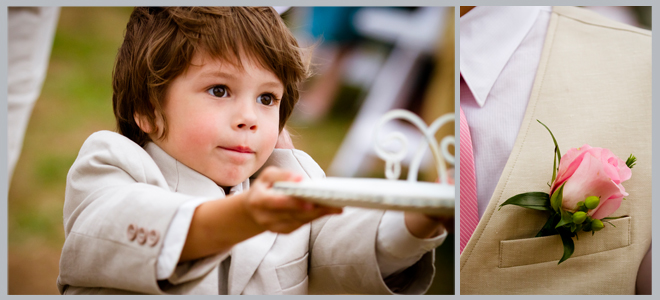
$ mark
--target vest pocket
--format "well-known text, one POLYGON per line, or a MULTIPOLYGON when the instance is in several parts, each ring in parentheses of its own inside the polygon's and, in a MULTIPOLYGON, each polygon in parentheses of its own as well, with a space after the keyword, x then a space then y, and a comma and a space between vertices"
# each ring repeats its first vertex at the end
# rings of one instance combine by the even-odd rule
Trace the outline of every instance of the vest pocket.
MULTIPOLYGON (((563 254, 563 246, 559 235, 539 237, 532 238, 500 241, 499 262, 498 268, 505 268, 554 261, 558 262, 561 258, 563 254)), ((625 247, 631 245, 631 217, 623 218, 609 221, 615 226, 605 223, 605 229, 597 232, 592 236, 591 232, 581 232, 578 234, 579 240, 574 239, 575 245, 575 251, 566 263, 577 257, 625 247)))

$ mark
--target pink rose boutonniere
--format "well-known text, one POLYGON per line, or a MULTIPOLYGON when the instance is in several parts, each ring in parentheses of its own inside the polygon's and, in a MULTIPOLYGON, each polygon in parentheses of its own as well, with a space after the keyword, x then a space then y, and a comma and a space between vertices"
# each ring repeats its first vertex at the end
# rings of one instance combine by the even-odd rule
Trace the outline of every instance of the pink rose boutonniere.
POLYGON ((620 159, 609 150, 604 148, 591 147, 586 144, 579 148, 571 148, 566 154, 562 156, 555 137, 546 125, 537 120, 542 125, 549 131, 555 145, 553 172, 550 186, 550 193, 540 192, 531 192, 515 195, 504 202, 500 207, 511 204, 527 208, 551 212, 547 222, 535 236, 539 237, 560 234, 563 243, 564 253, 558 264, 563 262, 573 254, 575 247, 572 237, 577 238, 577 232, 584 231, 594 233, 604 228, 603 222, 623 217, 610 217, 620 206, 622 201, 628 196, 622 183, 631 178, 631 168, 636 164, 636 158, 631 154, 625 162, 620 159))

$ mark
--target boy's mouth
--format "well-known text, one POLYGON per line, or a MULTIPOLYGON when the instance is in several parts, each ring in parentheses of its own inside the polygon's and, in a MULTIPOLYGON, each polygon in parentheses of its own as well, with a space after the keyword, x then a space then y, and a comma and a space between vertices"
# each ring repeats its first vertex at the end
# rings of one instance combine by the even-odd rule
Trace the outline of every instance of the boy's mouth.
POLYGON ((247 146, 242 146, 238 145, 240 146, 225 147, 221 146, 218 147, 227 150, 236 152, 241 153, 255 153, 252 149, 247 146))

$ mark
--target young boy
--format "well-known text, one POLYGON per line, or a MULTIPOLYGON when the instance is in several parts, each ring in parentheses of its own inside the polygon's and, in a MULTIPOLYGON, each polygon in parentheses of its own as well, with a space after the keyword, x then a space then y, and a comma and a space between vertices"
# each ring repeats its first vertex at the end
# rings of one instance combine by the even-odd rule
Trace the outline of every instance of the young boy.
POLYGON ((212 8, 135 8, 127 25, 124 42, 119 50, 113 75, 113 105, 120 134, 104 131, 95 133, 86 140, 68 175, 64 209, 65 242, 61 257, 58 287, 63 294, 104 294, 127 293, 178 294, 424 293, 433 277, 433 249, 443 242, 446 233, 439 221, 426 215, 350 208, 342 209, 320 206, 273 192, 269 189, 275 181, 293 181, 324 176, 323 172, 308 155, 293 148, 283 127, 298 98, 298 86, 306 77, 307 69, 296 41, 273 8, 216 7, 212 8))

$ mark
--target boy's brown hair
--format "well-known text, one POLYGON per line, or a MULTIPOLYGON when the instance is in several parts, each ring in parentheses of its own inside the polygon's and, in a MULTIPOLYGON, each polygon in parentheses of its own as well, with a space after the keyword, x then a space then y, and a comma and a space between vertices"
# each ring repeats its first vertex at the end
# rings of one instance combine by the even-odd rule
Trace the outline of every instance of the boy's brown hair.
POLYGON ((258 63, 264 68, 273 72, 284 85, 284 91, 280 105, 279 130, 283 128, 299 97, 299 86, 308 74, 308 65, 303 59, 303 53, 297 42, 276 11, 270 7, 150 7, 146 8, 140 7, 134 9, 127 24, 124 41, 118 52, 113 73, 113 106, 119 132, 141 146, 151 139, 149 135, 141 130, 135 122, 134 113, 144 117, 152 128, 156 128, 156 113, 163 117, 162 138, 167 136, 167 120, 162 112, 163 104, 169 83, 176 77, 184 72, 190 64, 195 52, 200 51, 230 63, 239 69, 243 68, 240 58, 241 52, 258 63))

